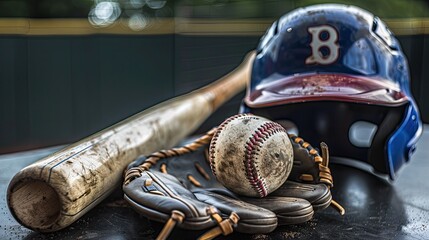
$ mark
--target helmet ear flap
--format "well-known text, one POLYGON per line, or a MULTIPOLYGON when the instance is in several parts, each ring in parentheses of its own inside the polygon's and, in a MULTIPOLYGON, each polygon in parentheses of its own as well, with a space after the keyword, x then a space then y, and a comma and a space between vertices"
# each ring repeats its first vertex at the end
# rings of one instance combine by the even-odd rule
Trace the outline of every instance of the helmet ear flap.
POLYGON ((393 109, 387 112, 383 120, 380 124, 373 138, 371 148, 369 148, 368 156, 369 164, 373 166, 376 171, 382 173, 389 174, 393 180, 392 174, 390 171, 391 167, 389 165, 390 163, 387 158, 386 154, 388 141, 390 136, 394 131, 397 126, 399 125, 402 118, 403 113, 403 109, 393 109))

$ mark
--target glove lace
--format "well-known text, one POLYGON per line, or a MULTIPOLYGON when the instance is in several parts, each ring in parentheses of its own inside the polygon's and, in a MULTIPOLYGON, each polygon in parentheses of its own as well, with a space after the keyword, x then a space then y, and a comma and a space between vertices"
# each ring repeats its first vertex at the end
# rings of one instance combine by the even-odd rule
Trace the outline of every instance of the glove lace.
POLYGON ((219 225, 208 231, 198 238, 198 240, 209 240, 214 238, 220 235, 221 234, 225 236, 231 234, 233 231, 233 227, 235 227, 240 219, 238 215, 234 212, 233 211, 227 219, 222 219, 217 210, 217 209, 212 206, 207 209, 207 212, 215 221, 219 225))

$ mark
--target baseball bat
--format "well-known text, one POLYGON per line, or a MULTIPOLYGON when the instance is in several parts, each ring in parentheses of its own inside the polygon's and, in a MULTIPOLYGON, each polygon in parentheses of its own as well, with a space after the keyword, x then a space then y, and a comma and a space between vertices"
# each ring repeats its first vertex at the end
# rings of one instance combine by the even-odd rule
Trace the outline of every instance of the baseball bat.
POLYGON ((202 124, 217 108, 244 89, 249 78, 251 65, 256 54, 252 50, 238 67, 227 75, 216 81, 204 87, 184 95, 165 101, 126 119, 67 147, 28 166, 17 173, 9 184, 7 192, 7 202, 11 213, 20 224, 32 230, 43 232, 50 232, 62 229, 70 225, 108 196, 122 182, 123 172, 127 165, 141 155, 146 155, 158 150, 172 147, 202 124))

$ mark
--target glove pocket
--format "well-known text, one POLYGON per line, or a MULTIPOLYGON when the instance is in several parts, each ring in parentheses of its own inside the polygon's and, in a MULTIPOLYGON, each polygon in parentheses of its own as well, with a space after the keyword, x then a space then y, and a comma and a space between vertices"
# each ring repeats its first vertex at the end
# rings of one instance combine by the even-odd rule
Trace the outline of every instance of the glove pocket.
POLYGON ((143 171, 140 177, 136 178, 127 184, 123 186, 124 195, 124 199, 129 203, 131 207, 144 216, 152 220, 165 223, 179 213, 181 219, 177 222, 177 226, 186 229, 200 230, 210 228, 216 224, 207 212, 208 205, 197 200, 193 194, 187 189, 174 177, 154 171, 143 171))

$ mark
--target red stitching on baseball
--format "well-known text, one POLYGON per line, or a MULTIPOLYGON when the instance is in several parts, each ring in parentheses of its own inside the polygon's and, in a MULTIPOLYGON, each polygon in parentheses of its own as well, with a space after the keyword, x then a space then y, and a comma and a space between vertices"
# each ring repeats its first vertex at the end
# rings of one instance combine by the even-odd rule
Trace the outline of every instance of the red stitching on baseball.
POLYGON ((263 197, 267 196, 268 192, 266 184, 265 179, 259 176, 258 169, 258 165, 256 164, 254 159, 259 151, 262 145, 267 139, 269 137, 276 133, 281 132, 287 132, 281 125, 273 122, 266 122, 255 131, 246 143, 245 150, 246 148, 244 164, 245 168, 245 173, 248 180, 251 185, 260 196, 263 197))

